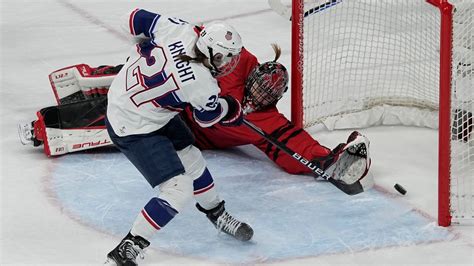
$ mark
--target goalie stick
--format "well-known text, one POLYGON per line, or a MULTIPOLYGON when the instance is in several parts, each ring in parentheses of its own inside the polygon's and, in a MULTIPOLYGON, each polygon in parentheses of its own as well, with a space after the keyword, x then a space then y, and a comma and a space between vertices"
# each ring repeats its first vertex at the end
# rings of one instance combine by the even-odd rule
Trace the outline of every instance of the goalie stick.
POLYGON ((364 191, 364 188, 360 180, 355 182, 351 184, 347 184, 341 181, 337 180, 333 178, 323 170, 312 163, 301 155, 287 147, 287 146, 266 133, 261 129, 245 119, 242 121, 245 125, 260 135, 264 138, 269 142, 274 145, 281 150, 311 170, 313 174, 326 180, 348 195, 355 195, 360 193, 364 191))
MULTIPOLYGON (((284 18, 291 21, 292 14, 291 7, 289 7, 285 5, 280 1, 282 0, 268 0, 268 3, 271 8, 278 14, 284 18)), ((304 16, 305 18, 313 14, 315 14, 328 8, 336 5, 342 2, 342 0, 331 0, 316 6, 304 11, 304 16)))

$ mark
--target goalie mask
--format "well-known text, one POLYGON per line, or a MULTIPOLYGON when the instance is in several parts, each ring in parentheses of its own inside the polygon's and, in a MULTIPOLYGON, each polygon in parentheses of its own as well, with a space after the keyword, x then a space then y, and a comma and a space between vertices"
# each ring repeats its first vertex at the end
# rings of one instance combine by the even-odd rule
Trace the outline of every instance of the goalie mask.
POLYGON ((205 25, 201 31, 196 44, 198 49, 208 58, 212 67, 211 70, 211 74, 215 77, 221 77, 231 73, 238 63, 240 58, 240 53, 243 46, 241 38, 238 32, 233 27, 222 21, 215 21, 205 25))
POLYGON ((244 108, 247 112, 260 110, 270 106, 274 106, 283 95, 288 88, 288 73, 285 67, 281 64, 275 61, 271 61, 261 64, 253 69, 246 81, 245 88, 246 88, 244 102, 244 108))

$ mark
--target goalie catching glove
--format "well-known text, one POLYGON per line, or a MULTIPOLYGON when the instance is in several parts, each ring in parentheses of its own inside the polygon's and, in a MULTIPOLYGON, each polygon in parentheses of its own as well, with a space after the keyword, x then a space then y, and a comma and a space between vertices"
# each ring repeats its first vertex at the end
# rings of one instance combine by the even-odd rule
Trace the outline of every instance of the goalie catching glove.
POLYGON ((325 171, 333 178, 341 181, 347 184, 352 184, 360 180, 363 184, 364 188, 373 186, 373 180, 371 176, 367 176, 371 161, 369 154, 369 147, 370 143, 368 139, 357 131, 353 131, 348 138, 346 143, 342 143, 332 150, 330 154, 322 158, 316 158, 311 162, 325 171))

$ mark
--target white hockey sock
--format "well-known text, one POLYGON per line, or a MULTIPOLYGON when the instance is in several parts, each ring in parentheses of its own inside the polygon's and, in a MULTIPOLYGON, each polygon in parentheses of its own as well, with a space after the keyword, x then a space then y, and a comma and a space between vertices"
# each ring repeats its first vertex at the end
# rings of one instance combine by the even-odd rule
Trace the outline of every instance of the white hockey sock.
POLYGON ((194 195, 195 199, 204 209, 209 210, 217 206, 221 201, 218 194, 214 184, 212 176, 207 168, 206 168, 200 177, 194 180, 194 195))
POLYGON ((148 240, 159 230, 167 224, 177 214, 184 208, 184 206, 192 196, 192 179, 186 175, 179 175, 170 179, 156 187, 158 191, 159 197, 152 198, 145 206, 137 217, 130 232, 134 235, 139 235, 148 240))

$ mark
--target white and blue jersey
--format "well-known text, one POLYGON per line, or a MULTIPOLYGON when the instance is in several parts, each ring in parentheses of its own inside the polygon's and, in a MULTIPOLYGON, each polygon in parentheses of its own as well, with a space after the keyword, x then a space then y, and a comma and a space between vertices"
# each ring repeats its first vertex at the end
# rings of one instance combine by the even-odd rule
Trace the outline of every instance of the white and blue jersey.
POLYGON ((129 15, 128 24, 130 34, 143 40, 132 48, 129 59, 115 78, 108 92, 108 100, 107 117, 110 124, 118 136, 124 136, 149 133, 160 129, 188 104, 193 107, 196 120, 203 127, 211 126, 219 121, 227 112, 227 104, 223 100, 218 98, 220 91, 216 81, 210 73, 209 69, 200 63, 182 61, 178 55, 185 54, 195 58, 194 48, 198 35, 193 26, 182 20, 153 13, 140 9, 136 9, 129 15))

